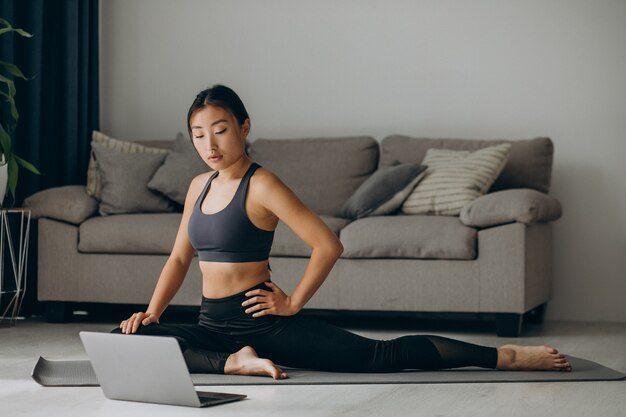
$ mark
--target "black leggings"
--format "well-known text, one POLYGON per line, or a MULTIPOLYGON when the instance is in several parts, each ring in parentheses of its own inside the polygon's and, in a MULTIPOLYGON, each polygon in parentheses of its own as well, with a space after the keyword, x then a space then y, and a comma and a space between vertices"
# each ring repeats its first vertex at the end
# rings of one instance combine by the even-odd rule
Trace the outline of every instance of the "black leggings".
MULTIPOLYGON (((497 364, 497 348, 482 346, 444 337, 431 335, 408 335, 389 340, 377 340, 364 337, 318 319, 297 314, 292 316, 265 315, 257 317, 244 311, 252 305, 242 306, 242 302, 248 298, 243 294, 257 288, 273 291, 262 283, 237 294, 225 298, 211 299, 202 297, 198 324, 158 324, 140 325, 135 334, 147 335, 172 336, 177 339, 190 372, 201 373, 224 373, 224 367, 228 356, 246 346, 252 346, 260 357, 272 360, 276 365, 324 371, 347 372, 391 372, 407 369, 433 370, 469 366, 475 366, 495 369, 497 364)), ((111 333, 122 333, 118 326, 111 333)))

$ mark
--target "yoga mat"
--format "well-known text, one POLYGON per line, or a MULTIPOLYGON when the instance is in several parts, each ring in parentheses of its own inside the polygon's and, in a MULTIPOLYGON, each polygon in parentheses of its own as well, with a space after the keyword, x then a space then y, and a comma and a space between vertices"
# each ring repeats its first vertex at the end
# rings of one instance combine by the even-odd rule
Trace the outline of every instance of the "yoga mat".
MULTIPOLYGON (((487 369, 478 367, 467 367, 432 371, 410 370, 387 373, 343 373, 316 371, 278 366, 289 375, 287 379, 277 380, 267 376, 226 375, 220 374, 191 374, 194 385, 252 385, 287 384, 318 385, 331 384, 399 384, 440 383, 528 382, 625 380, 625 374, 591 361, 566 355, 574 371, 569 372, 559 371, 507 371, 487 369)), ((30 376, 42 386, 99 386, 96 376, 89 360, 48 360, 40 356, 30 376)))

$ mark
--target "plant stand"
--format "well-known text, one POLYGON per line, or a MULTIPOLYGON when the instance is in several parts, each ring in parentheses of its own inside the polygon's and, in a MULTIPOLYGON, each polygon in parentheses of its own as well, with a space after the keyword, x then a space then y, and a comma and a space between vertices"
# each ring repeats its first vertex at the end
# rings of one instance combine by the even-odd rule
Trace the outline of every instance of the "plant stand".
POLYGON ((27 273, 27 261, 31 213, 31 209, 21 208, 0 208, 0 314, 0 327, 7 327, 15 326, 15 321, 19 313, 24 298, 26 285, 27 273), (5 256, 7 251, 10 256, 12 275, 8 280, 5 276, 5 256), (11 228, 11 218, 19 222, 19 236, 14 237, 11 228), (3 296, 13 294, 5 308, 2 304, 3 296), (7 323, 5 319, 10 310, 11 316, 7 323), (15 247, 16 240, 19 240, 19 245, 15 247))

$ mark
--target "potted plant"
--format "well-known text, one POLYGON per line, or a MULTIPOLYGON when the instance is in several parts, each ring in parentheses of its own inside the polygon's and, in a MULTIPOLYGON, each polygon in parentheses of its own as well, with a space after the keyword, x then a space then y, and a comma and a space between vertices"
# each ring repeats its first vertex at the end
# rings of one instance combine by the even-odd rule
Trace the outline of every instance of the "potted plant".
MULTIPOLYGON (((11 137, 17 125, 18 117, 18 112, 15 103, 15 96, 16 92, 14 83, 12 77, 19 77, 27 81, 27 79, 16 65, 4 61, 0 61, 0 95, 4 97, 9 106, 10 112, 10 116, 5 118, 6 112, 0 112, 1 119, 0 122, 0 206, 2 206, 8 185, 9 190, 15 203, 15 193, 18 176, 18 164, 36 174, 41 175, 37 168, 30 163, 19 157, 12 152, 12 142, 11 137)), ((33 37, 30 33, 18 28, 13 28, 9 22, 4 19, 0 18, 0 35, 14 32, 24 37, 33 37)))

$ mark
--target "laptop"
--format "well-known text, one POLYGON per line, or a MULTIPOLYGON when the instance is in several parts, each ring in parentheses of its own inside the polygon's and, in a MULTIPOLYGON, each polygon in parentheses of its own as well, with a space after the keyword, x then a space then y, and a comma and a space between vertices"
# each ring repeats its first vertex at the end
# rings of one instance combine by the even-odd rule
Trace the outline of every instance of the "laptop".
POLYGON ((196 407, 205 407, 239 400, 246 398, 246 394, 238 394, 196 391, 178 343, 174 337, 80 331, 79 334, 97 378, 106 398, 110 399, 196 407))

